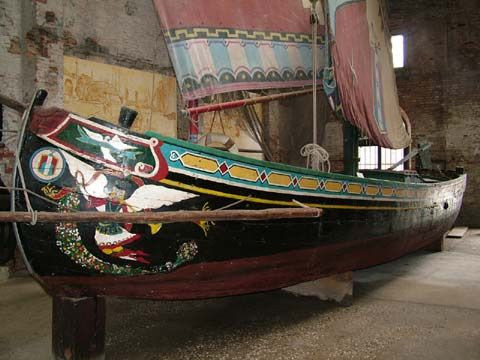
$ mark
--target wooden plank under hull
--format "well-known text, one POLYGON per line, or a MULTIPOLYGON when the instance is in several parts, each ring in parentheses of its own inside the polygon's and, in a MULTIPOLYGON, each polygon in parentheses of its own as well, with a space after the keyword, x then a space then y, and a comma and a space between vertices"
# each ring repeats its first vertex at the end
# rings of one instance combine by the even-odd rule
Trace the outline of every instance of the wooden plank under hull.
MULTIPOLYGON (((277 219, 265 221, 195 221, 170 224, 75 223, 41 224, 17 224, 20 244, 33 273, 54 296, 83 296, 110 295, 162 299, 188 299, 232 295, 279 288, 392 260, 436 241, 452 226, 460 208, 467 177, 453 175, 449 181, 433 184, 414 184, 323 173, 279 164, 257 161, 151 134, 135 134, 95 119, 87 120, 58 109, 36 112, 23 141, 21 162, 26 183, 30 190, 49 199, 48 203, 37 197, 29 199, 32 205, 38 211, 99 211, 128 212, 189 210, 207 211, 229 207, 241 210, 262 210, 272 207, 286 208, 303 204, 324 210, 321 219, 277 219)), ((23 193, 15 192, 14 210, 27 211, 26 199, 23 193)))
POLYGON ((456 238, 461 238, 465 235, 468 230, 468 227, 454 227, 447 235, 447 237, 456 238))

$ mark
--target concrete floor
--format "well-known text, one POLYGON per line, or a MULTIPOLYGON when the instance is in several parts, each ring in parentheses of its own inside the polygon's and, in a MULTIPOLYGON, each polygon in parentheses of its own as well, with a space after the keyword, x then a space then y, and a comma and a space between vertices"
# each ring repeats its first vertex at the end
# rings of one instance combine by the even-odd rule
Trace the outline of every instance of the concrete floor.
MULTIPOLYGON (((312 297, 300 297, 281 291, 219 299, 183 302, 161 302, 108 299, 106 359, 436 359, 480 359, 480 230, 469 230, 467 236, 452 243, 450 250, 442 253, 419 252, 394 262, 354 273, 354 305, 348 308, 320 301, 312 297)), ((51 325, 51 301, 31 278, 18 276, 0 285, 0 359, 50 359, 51 325)))

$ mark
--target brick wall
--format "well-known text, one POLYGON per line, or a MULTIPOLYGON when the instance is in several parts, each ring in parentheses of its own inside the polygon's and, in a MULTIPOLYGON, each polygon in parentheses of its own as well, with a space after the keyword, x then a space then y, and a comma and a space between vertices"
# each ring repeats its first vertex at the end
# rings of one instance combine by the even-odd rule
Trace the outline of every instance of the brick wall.
MULTIPOLYGON (((391 35, 401 34, 405 36, 406 56, 405 68, 396 70, 400 104, 407 112, 411 120, 414 146, 421 140, 427 140, 433 143, 431 150, 433 163, 443 169, 453 169, 457 166, 464 166, 468 174, 468 183, 462 209, 457 223, 472 226, 480 226, 480 136, 480 15, 478 0, 388 0, 391 35)), ((341 123, 329 117, 327 124, 323 144, 331 154, 333 169, 342 170, 343 144, 341 123)))
POLYGON ((478 191, 480 184, 480 64, 480 14, 477 0, 405 0, 401 1, 389 0, 390 26, 392 34, 403 34, 406 39, 406 68, 397 71, 397 83, 401 105, 407 112, 411 118, 415 143, 422 139, 433 141, 432 160, 440 166, 452 169, 456 166, 464 166, 468 174, 467 190, 458 223, 473 226, 480 226, 480 195, 478 191))

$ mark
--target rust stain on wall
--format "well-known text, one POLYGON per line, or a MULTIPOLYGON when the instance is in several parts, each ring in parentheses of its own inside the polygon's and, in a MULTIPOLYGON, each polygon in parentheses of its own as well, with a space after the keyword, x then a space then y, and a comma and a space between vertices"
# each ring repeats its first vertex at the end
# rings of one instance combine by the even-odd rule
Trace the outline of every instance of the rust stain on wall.
POLYGON ((27 55, 34 56, 49 57, 49 48, 50 44, 55 44, 60 40, 58 36, 55 31, 46 27, 40 26, 34 26, 26 35, 27 55))
POLYGON ((116 124, 121 106, 127 106, 136 110, 139 114, 131 130, 141 132, 151 130, 167 136, 177 137, 176 82, 174 77, 85 60, 73 57, 64 56, 64 104, 67 109, 86 117, 95 116, 116 124))
POLYGON ((14 37, 10 38, 10 45, 8 49, 8 52, 14 54, 21 54, 22 52, 21 45, 20 47, 20 42, 18 36, 12 36, 14 37))

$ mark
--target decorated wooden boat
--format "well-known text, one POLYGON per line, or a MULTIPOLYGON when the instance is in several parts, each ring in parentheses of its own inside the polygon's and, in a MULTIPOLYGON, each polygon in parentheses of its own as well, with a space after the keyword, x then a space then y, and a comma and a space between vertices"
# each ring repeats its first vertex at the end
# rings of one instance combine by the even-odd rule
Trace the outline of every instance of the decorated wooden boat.
MULTIPOLYGON (((108 295, 160 299, 193 299, 248 293, 279 288, 389 261, 438 241, 453 224, 460 209, 466 181, 466 175, 446 172, 439 178, 401 173, 365 172, 363 177, 329 173, 249 158, 149 132, 138 134, 129 130, 127 121, 118 126, 96 118, 85 118, 60 108, 46 108, 36 102, 24 114, 25 128, 21 136, 15 176, 15 186, 29 191, 13 191, 12 211, 32 211, 32 222, 15 223, 19 245, 30 270, 52 295, 74 297, 108 295), (59 222, 53 223, 35 222, 35 210, 60 214, 86 212, 127 214, 196 211, 210 212, 222 209, 255 210, 303 207, 323 210, 322 216, 311 218, 216 221, 202 219, 197 221, 136 223, 125 221, 59 222)), ((312 47, 310 33, 310 9, 302 1, 286 0, 278 10, 278 16, 262 20, 247 14, 265 12, 266 1, 238 0, 234 10, 223 1, 199 0, 188 4, 190 11, 185 12, 185 0, 156 0, 157 9, 165 27, 165 36, 182 93, 187 100, 231 90, 304 86, 319 78, 335 111, 360 128, 379 145, 401 149, 410 143, 410 135, 399 108, 386 39, 378 35, 381 23, 378 1, 327 1, 329 31, 320 31, 320 40, 312 47), (315 51, 324 52, 331 49, 320 73, 309 59, 315 51), (323 46, 333 36, 332 47, 323 46), (197 64, 200 58, 206 65, 197 64)))
MULTIPOLYGON (((24 138, 20 160, 26 186, 31 191, 49 199, 30 197, 31 207, 37 210, 65 212, 76 211, 125 212, 200 210, 207 211, 231 205, 237 209, 258 209, 306 206, 325 210, 321 218, 276 220, 152 224, 98 223, 17 224, 20 243, 32 270, 50 291, 71 296, 99 294, 164 299, 184 299, 231 295, 272 289, 385 262, 421 248, 440 238, 452 225, 459 211, 465 186, 465 175, 451 175, 451 180, 425 183, 419 176, 416 182, 404 175, 404 181, 382 180, 379 172, 363 178, 321 172, 248 158, 151 133, 137 134, 95 118, 86 119, 58 108, 33 108, 24 138)), ((13 210, 27 210, 24 194, 17 191, 13 210)), ((17 172, 17 186, 22 186, 17 172)))

